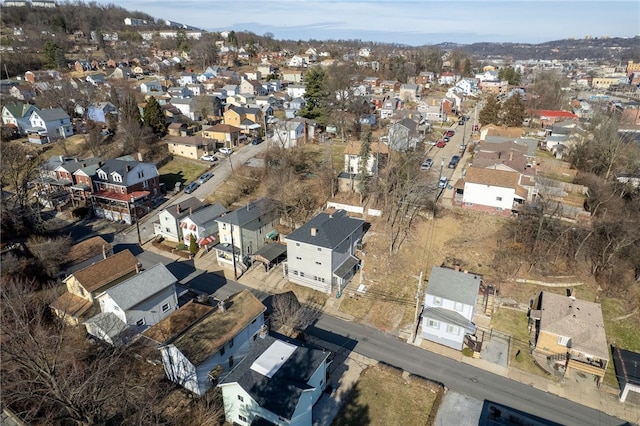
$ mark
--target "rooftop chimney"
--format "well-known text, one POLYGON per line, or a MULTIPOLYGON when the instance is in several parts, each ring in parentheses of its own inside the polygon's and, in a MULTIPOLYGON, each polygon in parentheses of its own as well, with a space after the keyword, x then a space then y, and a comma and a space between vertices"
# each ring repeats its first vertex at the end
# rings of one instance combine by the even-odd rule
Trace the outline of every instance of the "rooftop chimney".
POLYGON ((509 160, 510 161, 514 160, 513 159, 513 151, 510 151, 509 160))
POLYGON ((179 215, 181 211, 181 207, 179 203, 176 206, 176 210, 179 215))
POLYGON ((454 266, 454 270, 457 272, 461 271, 459 270, 461 269, 459 264, 457 264, 454 266))
POLYGON ((259 337, 263 339, 268 335, 268 328, 266 324, 263 324, 260 329, 259 333, 259 337))
POLYGON ((192 215, 193 214, 192 207, 190 207, 189 210, 189 215, 192 215))
POLYGON ((226 305, 225 300, 220 300, 218 304, 218 305, 220 312, 226 312, 226 305))
POLYGON ((317 228, 313 227, 312 226, 310 233, 311 231, 311 236, 316 236, 317 234, 317 228))

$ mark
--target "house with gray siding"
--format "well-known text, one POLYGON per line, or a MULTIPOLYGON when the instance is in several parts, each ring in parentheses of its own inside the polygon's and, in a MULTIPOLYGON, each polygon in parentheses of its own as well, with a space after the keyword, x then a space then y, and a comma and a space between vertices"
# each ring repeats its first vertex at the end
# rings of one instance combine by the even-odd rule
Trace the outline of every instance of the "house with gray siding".
POLYGON ((287 246, 287 257, 286 270, 289 281, 304 286, 330 294, 340 294, 355 273, 360 263, 359 259, 355 256, 357 247, 363 238, 365 220, 349 217, 343 209, 332 214, 321 213, 288 235, 285 239, 287 246))
POLYGON ((194 213, 205 205, 195 197, 191 197, 178 203, 170 206, 161 211, 158 216, 158 221, 154 222, 154 233, 157 237, 161 237, 167 240, 175 242, 180 242, 183 237, 183 231, 180 227, 180 221, 187 216, 194 213))
POLYGON ((463 348, 465 336, 475 334, 475 325, 472 321, 474 314, 482 276, 453 269, 441 267, 433 267, 425 293, 422 317, 421 337, 430 341, 459 350, 463 348))

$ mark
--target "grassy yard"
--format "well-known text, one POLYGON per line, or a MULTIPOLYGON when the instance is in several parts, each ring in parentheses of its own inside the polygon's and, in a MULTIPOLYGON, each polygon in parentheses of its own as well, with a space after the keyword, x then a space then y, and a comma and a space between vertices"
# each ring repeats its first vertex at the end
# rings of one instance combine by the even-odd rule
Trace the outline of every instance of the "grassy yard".
POLYGON ((200 164, 199 162, 177 157, 176 157, 158 170, 160 175, 160 182, 166 184, 167 190, 172 190, 177 182, 179 182, 183 185, 194 180, 207 170, 206 164, 200 164))
POLYGON ((429 425, 434 424, 435 416, 439 407, 444 391, 439 385, 419 377, 405 374, 400 370, 392 367, 381 365, 375 365, 364 370, 333 422, 333 426, 368 425, 385 425, 401 424, 405 426, 416 425, 429 425))

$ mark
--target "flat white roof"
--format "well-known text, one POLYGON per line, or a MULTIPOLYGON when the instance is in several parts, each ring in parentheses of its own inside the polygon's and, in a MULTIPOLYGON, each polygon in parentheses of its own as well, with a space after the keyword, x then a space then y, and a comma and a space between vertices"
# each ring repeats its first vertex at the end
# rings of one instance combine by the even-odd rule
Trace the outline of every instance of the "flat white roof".
POLYGON ((277 340, 269 346, 253 363, 250 368, 254 371, 266 377, 271 378, 296 350, 296 346, 279 340, 277 340))

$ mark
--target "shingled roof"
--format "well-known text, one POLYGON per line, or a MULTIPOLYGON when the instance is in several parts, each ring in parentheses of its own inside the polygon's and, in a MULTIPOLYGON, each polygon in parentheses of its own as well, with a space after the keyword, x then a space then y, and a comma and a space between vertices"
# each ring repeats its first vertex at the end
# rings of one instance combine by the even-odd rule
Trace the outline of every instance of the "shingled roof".
POLYGON ((91 292, 97 290, 126 276, 137 271, 138 267, 138 261, 134 255, 128 250, 124 250, 92 265, 75 272, 73 276, 83 287, 87 291, 91 292))
POLYGON ((316 216, 288 235, 285 240, 305 243, 320 247, 333 249, 359 228, 363 227, 365 222, 363 219, 354 218, 347 216, 345 210, 339 210, 333 214, 321 213, 316 216))

